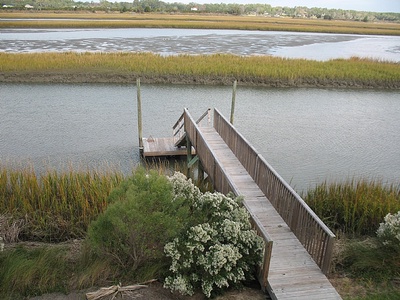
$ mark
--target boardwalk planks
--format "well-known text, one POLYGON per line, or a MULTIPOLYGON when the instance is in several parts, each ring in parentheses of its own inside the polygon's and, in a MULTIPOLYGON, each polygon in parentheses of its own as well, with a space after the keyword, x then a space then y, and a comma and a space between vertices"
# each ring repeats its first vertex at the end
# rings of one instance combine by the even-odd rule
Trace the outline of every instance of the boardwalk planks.
POLYGON ((144 139, 144 153, 149 153, 153 156, 165 156, 171 153, 186 155, 186 148, 176 148, 175 143, 179 144, 184 140, 179 130, 184 129, 184 136, 188 138, 193 146, 201 162, 202 167, 212 180, 216 189, 223 193, 233 192, 237 195, 244 195, 244 205, 249 212, 255 229, 264 240, 265 246, 264 261, 260 268, 259 279, 262 287, 267 289, 271 297, 278 300, 287 299, 306 300, 319 299, 342 299, 325 275, 329 271, 334 235, 306 204, 253 147, 236 130, 218 111, 214 110, 214 127, 209 126, 201 127, 197 125, 206 114, 195 122, 186 109, 174 127, 174 137, 170 139, 144 139))
MULTIPOLYGON (((236 188, 238 194, 244 196, 246 208, 260 220, 273 242, 272 253, 268 278, 268 288, 272 299, 342 299, 336 291, 324 274, 282 218, 269 201, 263 194, 255 182, 241 164, 237 162, 237 158, 214 129, 210 128, 201 128, 200 130, 212 151, 223 167, 227 174, 226 175, 236 188)), ((201 153, 198 154, 201 161, 201 153)))

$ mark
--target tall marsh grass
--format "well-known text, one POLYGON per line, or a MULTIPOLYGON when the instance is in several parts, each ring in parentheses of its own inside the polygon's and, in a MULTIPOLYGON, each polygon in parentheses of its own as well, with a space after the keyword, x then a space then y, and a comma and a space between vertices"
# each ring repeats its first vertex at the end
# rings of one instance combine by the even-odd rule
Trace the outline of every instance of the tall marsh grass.
POLYGON ((30 296, 40 295, 47 292, 67 292, 69 277, 73 272, 70 264, 66 258, 66 249, 58 247, 49 248, 45 247, 29 250, 19 246, 14 251, 6 251, 0 254, 0 263, 1 267, 0 276, 0 295, 1 299, 25 299, 30 296))
POLYGON ((352 179, 342 183, 330 183, 325 182, 308 191, 304 199, 322 220, 331 228, 340 233, 352 236, 368 235, 375 236, 380 224, 388 213, 394 213, 400 210, 400 186, 391 185, 387 186, 378 181, 361 179, 361 180, 352 179))
POLYGON ((0 24, 0 28, 155 28, 222 29, 278 31, 312 32, 333 33, 387 35, 400 35, 400 24, 396 23, 372 23, 349 21, 335 21, 304 19, 286 18, 271 18, 248 16, 198 15, 198 14, 183 15, 165 14, 128 14, 112 13, 108 14, 100 13, 56 13, 58 14, 48 12, 38 13, 14 13, 4 12, 0 14, 0 18, 14 18, 20 20, 3 20, 0 24), (31 20, 23 20, 28 17, 31 20))
POLYGON ((358 58, 332 60, 328 61, 315 61, 300 59, 289 59, 266 56, 255 56, 245 57, 226 54, 204 55, 194 56, 190 55, 164 56, 148 53, 78 53, 68 52, 66 53, 36 53, 24 54, 0 53, 0 72, 7 74, 21 74, 26 73, 33 74, 64 74, 69 77, 78 74, 96 74, 112 76, 118 75, 148 77, 202 78, 207 79, 221 78, 236 79, 240 82, 252 84, 277 84, 281 83, 317 85, 332 84, 352 86, 391 87, 400 87, 400 67, 398 63, 358 58))
POLYGON ((50 170, 39 175, 35 173, 33 167, 27 167, 18 171, 0 165, 0 215, 12 216, 12 220, 23 220, 20 237, 24 239, 44 241, 61 241, 73 238, 84 238, 88 224, 93 220, 106 208, 108 195, 124 178, 123 174, 114 170, 104 171, 72 171, 58 172, 50 170))

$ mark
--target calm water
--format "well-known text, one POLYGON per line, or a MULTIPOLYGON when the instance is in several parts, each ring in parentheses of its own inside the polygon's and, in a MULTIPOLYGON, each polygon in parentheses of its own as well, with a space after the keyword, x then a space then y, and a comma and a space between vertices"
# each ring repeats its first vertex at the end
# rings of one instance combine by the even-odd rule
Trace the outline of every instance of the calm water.
MULTIPOLYGON (((339 180, 350 177, 367 177, 398 184, 400 176, 400 112, 399 91, 350 90, 328 89, 290 89, 238 87, 235 117, 235 126, 263 155, 280 174, 298 190, 303 190, 324 180, 339 180)), ((58 167, 69 163, 86 166, 119 165, 125 172, 139 162, 135 86, 96 85, 30 84, 0 84, 0 161, 6 163, 31 161, 37 166, 41 165, 58 167)), ((144 137, 160 137, 171 135, 173 125, 186 106, 197 119, 208 107, 216 107, 226 116, 230 115, 231 87, 184 86, 142 85, 144 137)))
POLYGON ((317 60, 327 60, 335 58, 348 58, 352 56, 365 57, 400 62, 400 36, 376 36, 285 32, 263 31, 215 30, 187 29, 157 29, 135 28, 132 29, 0 29, 0 52, 63 52, 68 51, 85 52, 112 52, 116 51, 139 52, 151 52, 163 55, 230 53, 238 55, 266 55, 281 56, 291 58, 303 58, 317 60))

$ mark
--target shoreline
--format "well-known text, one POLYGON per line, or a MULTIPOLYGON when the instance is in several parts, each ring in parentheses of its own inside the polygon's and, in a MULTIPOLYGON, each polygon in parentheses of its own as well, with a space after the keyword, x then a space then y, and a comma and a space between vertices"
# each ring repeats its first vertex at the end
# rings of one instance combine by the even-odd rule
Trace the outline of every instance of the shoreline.
POLYGON ((385 89, 395 90, 400 89, 400 82, 382 83, 373 81, 353 80, 340 80, 309 78, 301 78, 288 80, 282 79, 274 79, 266 77, 237 77, 230 76, 170 75, 126 74, 117 72, 109 73, 97 73, 93 72, 89 73, 63 72, 0 72, 0 83, 53 83, 78 84, 82 83, 117 84, 136 84, 136 79, 140 78, 141 82, 147 84, 166 84, 189 85, 231 85, 236 79, 239 84, 244 86, 265 87, 277 87, 282 88, 286 87, 307 88, 313 87, 336 88, 385 89))

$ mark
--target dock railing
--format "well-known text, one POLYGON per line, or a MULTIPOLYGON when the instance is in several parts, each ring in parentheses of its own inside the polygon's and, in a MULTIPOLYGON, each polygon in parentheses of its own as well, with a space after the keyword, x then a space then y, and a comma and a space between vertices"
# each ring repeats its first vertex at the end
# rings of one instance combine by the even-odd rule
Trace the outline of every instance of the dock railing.
POLYGON ((335 236, 331 231, 310 208, 305 202, 268 163, 255 149, 226 119, 218 110, 214 109, 214 127, 219 134, 242 164, 253 179, 293 232, 321 269, 324 274, 329 273, 331 262, 335 236))
MULTIPOLYGON (((184 117, 185 113, 184 111, 173 127, 173 134, 174 144, 176 145, 180 143, 185 137, 186 131, 185 132, 184 121, 184 117)), ((210 108, 205 112, 197 119, 196 124, 200 125, 203 120, 204 122, 204 120, 207 115, 207 126, 210 126, 211 122, 211 110, 210 108)))
MULTIPOLYGON (((203 169, 210 177, 214 184, 216 189, 222 193, 226 194, 232 192, 238 196, 238 190, 227 176, 227 174, 207 143, 199 128, 198 124, 204 117, 210 113, 209 109, 196 123, 186 108, 183 113, 184 117, 184 125, 185 131, 196 150, 196 153, 201 153, 201 161, 203 169)), ((264 242, 264 252, 262 264, 260 266, 258 272, 258 278, 264 291, 266 289, 268 281, 268 275, 272 251, 273 242, 256 216, 250 213, 251 222, 254 229, 260 237, 261 236, 264 242)))

